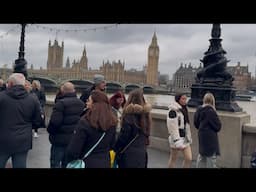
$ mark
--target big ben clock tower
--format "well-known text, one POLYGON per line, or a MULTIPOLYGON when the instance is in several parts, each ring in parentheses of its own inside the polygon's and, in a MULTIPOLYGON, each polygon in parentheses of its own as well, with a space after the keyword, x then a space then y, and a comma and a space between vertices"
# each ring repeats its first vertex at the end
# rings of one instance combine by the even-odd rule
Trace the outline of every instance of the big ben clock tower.
POLYGON ((154 86, 158 86, 158 70, 159 52, 159 47, 157 43, 157 39, 155 31, 151 43, 148 49, 148 60, 147 71, 147 75, 146 84, 154 86))

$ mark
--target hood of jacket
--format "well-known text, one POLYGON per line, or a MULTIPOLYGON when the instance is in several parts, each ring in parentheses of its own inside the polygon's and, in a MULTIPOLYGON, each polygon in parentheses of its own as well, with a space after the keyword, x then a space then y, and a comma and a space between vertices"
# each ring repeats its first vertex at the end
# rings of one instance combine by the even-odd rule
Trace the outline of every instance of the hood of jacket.
POLYGON ((17 85, 13 86, 7 89, 6 92, 7 95, 15 99, 22 99, 28 96, 28 92, 25 90, 24 86, 20 85, 17 85))
POLYGON ((203 106, 199 106, 197 110, 200 115, 201 118, 205 118, 207 115, 209 110, 214 110, 212 106, 208 105, 201 105, 203 106))
POLYGON ((177 111, 181 109, 182 109, 182 107, 179 103, 175 102, 172 102, 169 106, 169 110, 172 110, 177 111))

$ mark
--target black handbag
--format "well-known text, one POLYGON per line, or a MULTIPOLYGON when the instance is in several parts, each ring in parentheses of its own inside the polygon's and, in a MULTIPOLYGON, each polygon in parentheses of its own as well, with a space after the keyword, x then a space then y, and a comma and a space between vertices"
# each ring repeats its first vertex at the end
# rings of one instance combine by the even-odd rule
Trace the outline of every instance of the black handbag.
POLYGON ((186 133, 185 135, 185 128, 183 129, 179 129, 179 133, 180 137, 185 137, 186 133))
MULTIPOLYGON (((179 133, 180 137, 185 137, 186 133, 185 128, 186 124, 185 126, 185 120, 184 122, 184 128, 180 128, 179 129, 179 133)), ((180 127, 181 125, 181 120, 179 116, 178 118, 178 126, 180 127)))

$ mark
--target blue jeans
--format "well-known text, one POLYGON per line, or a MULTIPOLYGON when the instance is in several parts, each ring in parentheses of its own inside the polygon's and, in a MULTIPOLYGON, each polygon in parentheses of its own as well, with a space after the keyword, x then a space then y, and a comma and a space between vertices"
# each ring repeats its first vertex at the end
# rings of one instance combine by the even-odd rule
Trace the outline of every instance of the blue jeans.
POLYGON ((208 157, 204 156, 203 156, 199 154, 197 158, 196 167, 197 168, 217 168, 216 162, 216 158, 217 158, 215 154, 211 156, 208 157))
POLYGON ((20 152, 12 154, 8 153, 6 153, 0 154, 0 168, 5 168, 7 162, 10 157, 12 158, 12 167, 15 168, 26 168, 26 164, 28 151, 24 151, 26 152, 20 152))
POLYGON ((66 147, 59 146, 53 145, 51 146, 50 157, 50 167, 53 168, 66 168, 67 163, 65 159, 65 157, 66 147))

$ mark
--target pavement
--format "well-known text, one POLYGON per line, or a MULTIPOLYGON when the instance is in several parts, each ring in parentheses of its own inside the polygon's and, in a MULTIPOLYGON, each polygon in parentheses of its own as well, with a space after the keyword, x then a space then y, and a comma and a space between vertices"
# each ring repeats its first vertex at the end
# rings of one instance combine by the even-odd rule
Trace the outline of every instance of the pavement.
MULTIPOLYGON (((39 136, 38 138, 33 138, 33 149, 29 151, 27 161, 27 168, 50 168, 50 147, 51 145, 48 138, 48 134, 45 128, 42 128, 38 130, 39 136)), ((148 168, 168 168, 169 153, 167 152, 151 148, 149 148, 148 151, 148 168)), ((181 167, 182 161, 181 157, 177 163, 178 163, 178 167, 181 167)), ((7 164, 6 168, 10 168, 11 166, 10 160, 7 164)), ((192 162, 192 167, 195 167, 195 162, 192 162)))

